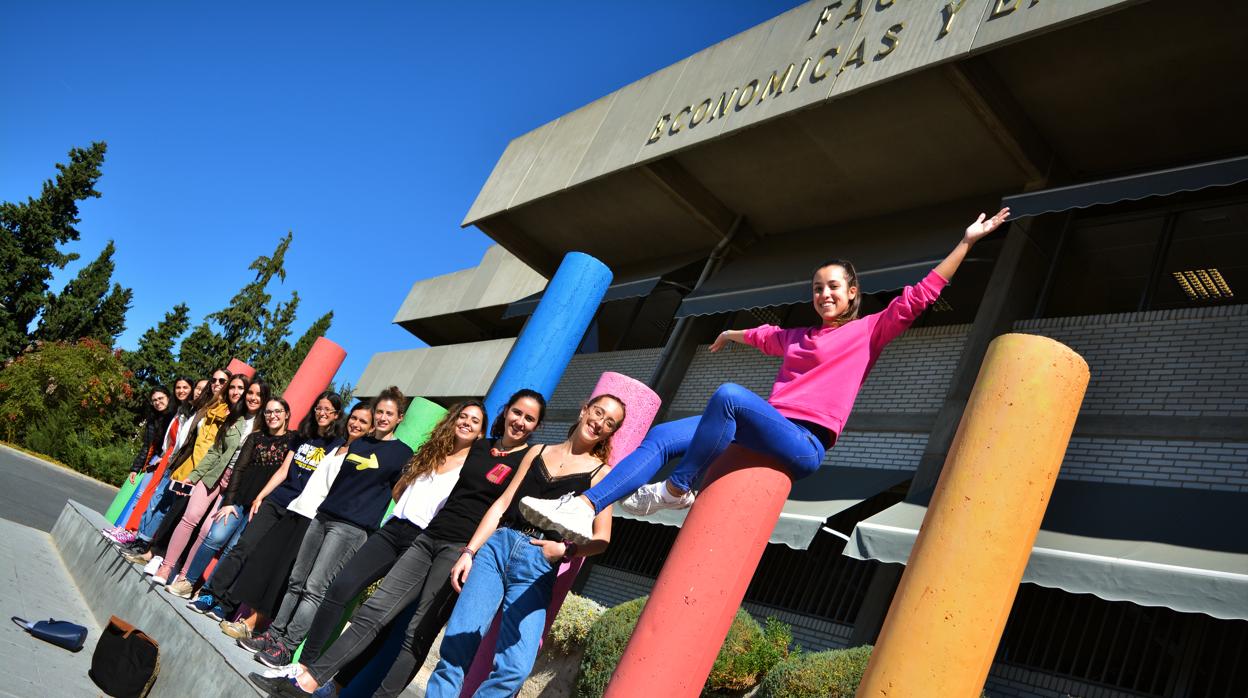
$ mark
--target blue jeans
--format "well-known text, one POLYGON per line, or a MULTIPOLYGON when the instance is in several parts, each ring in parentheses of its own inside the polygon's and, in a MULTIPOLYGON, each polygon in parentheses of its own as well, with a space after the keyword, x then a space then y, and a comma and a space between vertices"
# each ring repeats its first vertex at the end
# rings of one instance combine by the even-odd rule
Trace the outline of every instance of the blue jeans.
POLYGON ((232 549, 239 539, 247 523, 246 510, 240 505, 232 505, 227 508, 234 510, 234 515, 223 521, 219 520, 213 522, 210 530, 186 570, 185 578, 193 583, 197 582, 212 559, 220 553, 223 557, 232 549))
POLYGON ((598 512, 646 484, 669 459, 684 456, 667 480, 672 484, 686 491, 693 489, 716 458, 734 441, 750 449, 778 459, 789 468, 794 479, 806 477, 818 469, 827 450, 808 429, 789 420, 758 395, 736 384, 723 384, 715 391, 701 417, 691 417, 661 424, 652 428, 634 452, 619 462, 599 483, 584 493, 598 512))
POLYGON ((170 508, 178 495, 169 491, 168 487, 170 480, 168 469, 158 484, 146 510, 141 518, 137 537, 148 542, 152 540, 160 526, 166 513, 170 508))
POLYGON ((530 544, 530 537, 508 528, 501 528, 494 533, 478 553, 447 626, 441 649, 441 659, 426 686, 426 698, 458 698, 466 672, 473 661, 481 641, 487 633, 501 604, 502 616, 491 673, 474 694, 477 698, 488 696, 509 698, 517 692, 531 671, 537 655, 556 576, 556 567, 543 556, 541 547, 530 544))

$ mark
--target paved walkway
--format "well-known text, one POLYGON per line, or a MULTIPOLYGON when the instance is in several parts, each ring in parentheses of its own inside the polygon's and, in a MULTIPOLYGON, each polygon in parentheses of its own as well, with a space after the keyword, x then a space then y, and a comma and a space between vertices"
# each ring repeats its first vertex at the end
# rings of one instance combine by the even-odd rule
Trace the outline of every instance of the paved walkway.
POLYGON ((44 531, 50 531, 67 500, 73 499, 101 512, 105 512, 115 496, 117 489, 60 466, 53 464, 0 444, 0 517, 44 531))
POLYGON ((101 693, 87 675, 91 658, 100 630, 64 566, 47 533, 6 520, 0 520, 0 609, 5 617, 0 638, 0 696, 19 698, 39 696, 95 696, 101 693), (75 654, 32 637, 7 619, 18 615, 30 621, 52 618, 76 622, 89 628, 85 647, 75 654))

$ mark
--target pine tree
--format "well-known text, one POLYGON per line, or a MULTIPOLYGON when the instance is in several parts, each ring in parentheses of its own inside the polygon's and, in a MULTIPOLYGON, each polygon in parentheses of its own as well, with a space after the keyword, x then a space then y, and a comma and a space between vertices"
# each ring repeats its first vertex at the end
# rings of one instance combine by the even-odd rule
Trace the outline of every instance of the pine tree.
POLYGON ((103 142, 95 142, 87 149, 75 148, 69 152, 69 165, 57 163, 58 174, 55 180, 46 180, 39 198, 28 198, 24 204, 0 203, 0 358, 13 356, 29 342, 28 328, 43 309, 53 270, 62 268, 77 258, 77 254, 60 252, 59 246, 79 239, 79 231, 74 227, 79 221, 78 201, 101 196, 94 187, 100 176, 107 145, 103 142))
POLYGON ((250 362, 257 352, 270 316, 268 306, 272 298, 267 291, 267 286, 274 277, 285 281, 284 256, 292 241, 293 234, 288 232, 279 242, 271 257, 262 255, 254 260, 248 268, 257 272, 254 280, 243 287, 230 301, 226 308, 210 315, 208 319, 216 323, 221 329, 220 338, 231 353, 242 360, 250 362))
POLYGON ((288 383, 303 362, 317 338, 324 336, 330 328, 333 318, 333 311, 329 311, 312 323, 287 354, 287 360, 282 369, 283 375, 285 376, 284 383, 288 383))
POLYGON ((173 348, 178 339, 186 332, 189 326, 189 310, 187 304, 179 303, 156 325, 146 330, 140 339, 136 351, 125 353, 124 360, 127 366, 134 374, 141 387, 140 393, 144 395, 152 388, 158 385, 164 385, 171 388, 177 373, 177 363, 174 358, 173 348))
POLYGON ((267 320, 262 330, 261 340, 252 363, 256 370, 276 391, 284 388, 293 373, 288 367, 291 362, 291 355, 292 348, 286 338, 290 333, 290 327, 295 320, 300 298, 296 290, 287 302, 278 304, 271 312, 266 312, 267 320))
POLYGON ((68 282, 60 294, 47 293, 35 338, 45 341, 74 341, 88 336, 110 346, 125 329, 125 316, 131 304, 132 291, 115 283, 110 284, 115 265, 112 258, 115 251, 114 243, 109 241, 98 257, 80 270, 74 279, 68 282))
POLYGON ((213 332, 206 321, 198 325, 183 340, 179 349, 177 373, 197 379, 208 378, 213 370, 225 367, 230 358, 224 340, 213 332))

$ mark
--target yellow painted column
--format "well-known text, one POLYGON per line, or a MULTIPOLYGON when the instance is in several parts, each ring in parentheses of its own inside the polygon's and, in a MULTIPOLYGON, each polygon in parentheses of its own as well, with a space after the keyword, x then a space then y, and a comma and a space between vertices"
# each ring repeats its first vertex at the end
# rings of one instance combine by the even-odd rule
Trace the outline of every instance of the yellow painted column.
POLYGON ((971 697, 981 693, 1058 473, 1090 377, 1086 362, 1068 347, 1045 337, 1007 333, 990 344, 910 557, 856 696, 860 698, 971 697))

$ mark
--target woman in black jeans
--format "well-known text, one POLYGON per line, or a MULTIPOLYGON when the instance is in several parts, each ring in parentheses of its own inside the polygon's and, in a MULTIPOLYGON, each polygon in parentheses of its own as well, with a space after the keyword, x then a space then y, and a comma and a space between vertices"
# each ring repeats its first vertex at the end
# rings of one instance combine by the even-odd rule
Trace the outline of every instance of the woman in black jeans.
MULTIPOLYGON (((538 392, 525 389, 514 394, 496 420, 490 442, 479 441, 470 448, 458 481, 442 509, 399 557, 369 571, 348 572, 355 562, 343 570, 331 588, 308 633, 302 656, 305 662, 315 659, 306 669, 327 679, 358 658, 366 659, 365 652, 386 624, 412 605, 416 611, 407 627, 403 649, 375 696, 398 696, 411 681, 451 607, 450 570, 485 512, 507 487, 527 451, 529 436, 540 424, 545 412, 545 400, 538 392), (352 617, 350 626, 328 651, 321 652, 341 619, 344 605, 384 574, 382 586, 352 617)), ((303 672, 306 667, 297 664, 265 675, 251 674, 256 683, 270 690, 303 672)))

